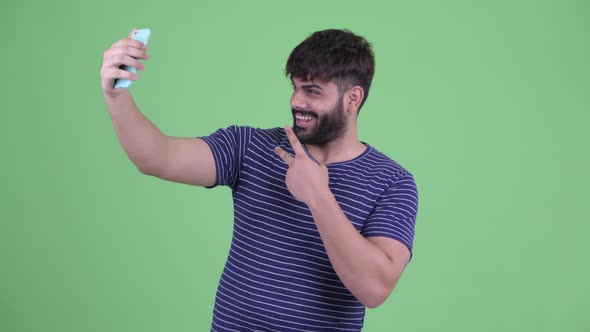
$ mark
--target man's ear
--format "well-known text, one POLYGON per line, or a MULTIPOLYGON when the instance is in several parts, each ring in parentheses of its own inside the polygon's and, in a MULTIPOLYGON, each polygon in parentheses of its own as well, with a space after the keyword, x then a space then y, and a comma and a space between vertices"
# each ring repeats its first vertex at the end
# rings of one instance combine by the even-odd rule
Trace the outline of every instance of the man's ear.
POLYGON ((364 96, 364 92, 363 88, 357 85, 355 85, 347 91, 345 100, 346 108, 349 112, 358 113, 358 110, 362 102, 364 96))

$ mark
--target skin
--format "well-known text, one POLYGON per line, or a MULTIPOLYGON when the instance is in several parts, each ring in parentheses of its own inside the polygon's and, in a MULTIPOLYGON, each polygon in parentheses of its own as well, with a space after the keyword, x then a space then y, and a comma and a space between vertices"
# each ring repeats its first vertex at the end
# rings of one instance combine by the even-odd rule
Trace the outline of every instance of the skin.
MULTIPOLYGON (((291 108, 295 110, 310 110, 321 116, 333 111, 340 99, 343 107, 346 126, 338 137, 321 145, 305 145, 308 151, 318 163, 307 156, 297 136, 288 125, 284 128, 295 153, 293 157, 278 146, 275 151, 288 166, 285 182, 288 189, 294 197, 303 202, 309 207, 331 262, 338 276, 353 295, 367 307, 373 308, 382 304, 394 288, 410 258, 409 250, 398 241, 383 237, 364 238, 354 227, 343 212, 328 187, 328 171, 326 165, 355 158, 365 150, 366 146, 359 141, 357 134, 357 112, 364 95, 363 89, 357 85, 341 93, 333 82, 308 81, 293 77, 293 93, 291 99, 291 108)), ((167 136, 141 113, 127 89, 113 89, 114 80, 118 78, 139 79, 139 75, 118 69, 123 63, 142 71, 144 67, 139 60, 148 60, 147 49, 143 44, 127 37, 113 44, 104 54, 101 72, 101 85, 115 132, 124 151, 141 173, 170 181, 201 186, 212 186, 216 181, 216 171, 213 155, 208 145, 200 138, 184 138, 167 136)))

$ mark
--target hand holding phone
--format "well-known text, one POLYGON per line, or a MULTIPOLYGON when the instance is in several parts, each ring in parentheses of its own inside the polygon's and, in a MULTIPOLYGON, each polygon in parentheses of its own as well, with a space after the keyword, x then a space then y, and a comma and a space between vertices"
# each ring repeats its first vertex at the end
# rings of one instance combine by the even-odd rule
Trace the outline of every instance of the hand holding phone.
MULTIPOLYGON (((140 42, 146 45, 151 35, 151 29, 147 28, 143 29, 136 30, 132 32, 131 38, 140 42)), ((128 88, 132 85, 133 81, 129 79, 123 78, 119 78, 114 81, 114 89, 128 88)), ((132 73, 136 73, 136 68, 128 65, 121 65, 121 69, 128 71, 132 73)))

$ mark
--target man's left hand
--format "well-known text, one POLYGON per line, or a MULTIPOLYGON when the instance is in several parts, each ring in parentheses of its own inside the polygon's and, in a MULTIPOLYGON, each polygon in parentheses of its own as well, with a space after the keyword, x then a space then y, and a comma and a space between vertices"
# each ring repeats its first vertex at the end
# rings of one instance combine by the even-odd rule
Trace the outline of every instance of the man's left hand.
POLYGON ((317 163, 308 156, 299 140, 291 127, 285 125, 285 131, 296 156, 291 155, 279 146, 275 147, 275 151, 288 166, 285 180, 288 189, 295 198, 305 203, 309 206, 316 200, 321 197, 325 197, 325 195, 330 194, 328 170, 326 166, 317 163))

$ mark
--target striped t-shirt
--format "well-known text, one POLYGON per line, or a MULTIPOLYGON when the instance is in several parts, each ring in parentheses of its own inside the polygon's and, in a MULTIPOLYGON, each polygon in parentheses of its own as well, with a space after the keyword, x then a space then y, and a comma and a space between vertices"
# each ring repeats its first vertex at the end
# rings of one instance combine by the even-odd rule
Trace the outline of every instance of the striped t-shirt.
MULTIPOLYGON (((290 194, 285 183, 287 166, 273 150, 277 145, 293 155, 293 151, 283 128, 263 130, 250 127, 233 126, 226 129, 221 129, 203 139, 210 145, 216 163, 217 185, 228 185, 232 190, 234 205, 234 230, 228 259, 220 279, 213 312, 212 331, 361 331, 366 308, 348 290, 339 279, 330 262, 308 207, 290 194)), ((346 216, 364 237, 382 236, 398 240, 412 250, 417 204, 417 193, 413 176, 398 164, 367 144, 367 149, 359 156, 351 160, 327 165, 329 176, 329 187, 346 216)))

